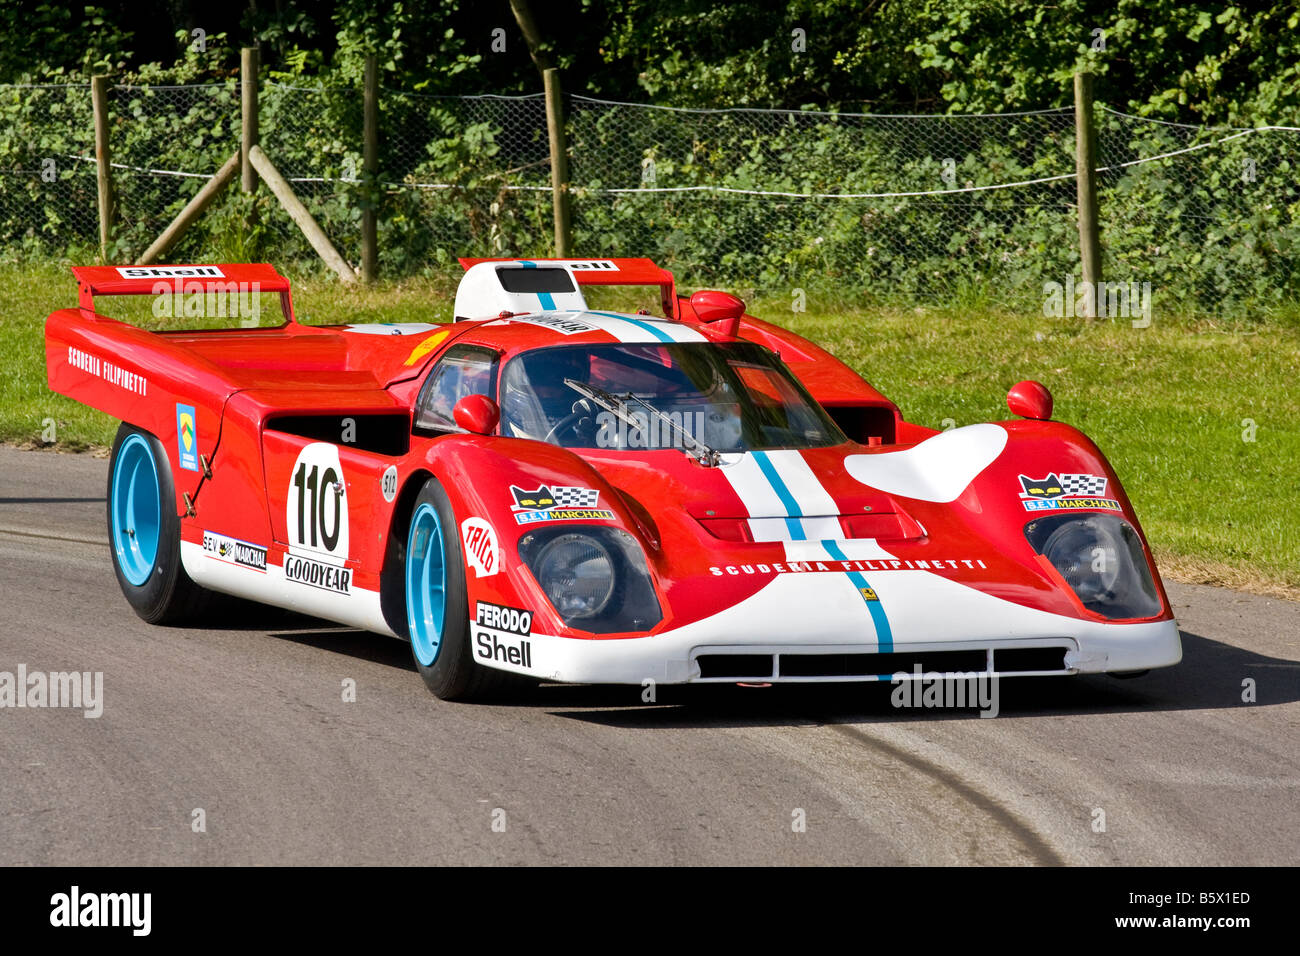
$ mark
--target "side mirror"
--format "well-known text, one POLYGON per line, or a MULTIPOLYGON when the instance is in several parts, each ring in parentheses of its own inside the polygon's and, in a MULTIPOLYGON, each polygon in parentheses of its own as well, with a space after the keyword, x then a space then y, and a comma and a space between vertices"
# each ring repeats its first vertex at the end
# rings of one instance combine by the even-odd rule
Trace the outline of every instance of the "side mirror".
POLYGON ((453 416, 457 424, 469 432, 481 435, 490 434, 495 428, 499 419, 499 408, 493 400, 482 394, 473 394, 461 398, 453 408, 453 416))
POLYGON ((1008 393, 1007 404, 1012 413, 1023 418, 1037 420, 1050 420, 1053 408, 1053 398, 1049 390, 1038 381, 1026 380, 1015 384, 1008 393))
POLYGON ((733 294, 716 290, 700 290, 691 295, 689 301, 700 322, 707 324, 724 321, 738 321, 744 315, 745 305, 743 300, 733 294))

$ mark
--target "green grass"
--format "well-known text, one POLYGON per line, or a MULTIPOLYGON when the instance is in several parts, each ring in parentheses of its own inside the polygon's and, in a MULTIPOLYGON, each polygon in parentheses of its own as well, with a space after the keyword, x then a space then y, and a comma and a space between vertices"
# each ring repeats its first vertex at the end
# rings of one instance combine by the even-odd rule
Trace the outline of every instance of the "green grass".
MULTIPOLYGON (((822 305, 813 293, 806 313, 793 315, 787 298, 753 303, 752 313, 790 327, 830 349, 898 403, 908 419, 934 427, 1008 418, 1005 391, 1022 378, 1036 378, 1053 389, 1057 417, 1081 428, 1101 446, 1122 478, 1167 576, 1300 596, 1300 388, 1300 329, 1290 315, 1234 327, 1156 313, 1151 328, 1134 330, 1128 322, 1057 319, 1001 313, 976 303, 960 310, 822 305), (1243 441, 1246 418, 1255 422, 1254 442, 1243 441)), ((39 445, 44 419, 55 419, 59 447, 74 450, 107 445, 116 426, 106 417, 46 390, 42 343, 42 320, 55 308, 76 304, 75 286, 65 268, 0 266, 1 314, 0 442, 39 445)), ((296 284, 295 307, 312 322, 443 321, 449 317, 454 275, 442 280, 416 279, 361 289, 318 278, 296 284)))

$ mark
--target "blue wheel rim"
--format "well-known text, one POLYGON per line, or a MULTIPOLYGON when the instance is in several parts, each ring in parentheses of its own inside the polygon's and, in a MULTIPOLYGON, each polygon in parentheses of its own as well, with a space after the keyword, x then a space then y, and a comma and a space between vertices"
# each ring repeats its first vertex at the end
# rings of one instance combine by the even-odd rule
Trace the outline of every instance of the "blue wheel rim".
POLYGON ((131 434, 119 447, 113 471, 111 504, 112 542, 122 574, 131 585, 140 586, 147 582, 156 564, 161 523, 159 482, 156 463, 148 440, 140 434, 131 434))
POLYGON ((430 504, 424 503, 417 508, 412 518, 407 543, 406 580, 407 616, 411 642, 416 659, 424 667, 432 666, 439 653, 445 620, 446 600, 446 577, 445 544, 441 522, 437 510, 430 504))

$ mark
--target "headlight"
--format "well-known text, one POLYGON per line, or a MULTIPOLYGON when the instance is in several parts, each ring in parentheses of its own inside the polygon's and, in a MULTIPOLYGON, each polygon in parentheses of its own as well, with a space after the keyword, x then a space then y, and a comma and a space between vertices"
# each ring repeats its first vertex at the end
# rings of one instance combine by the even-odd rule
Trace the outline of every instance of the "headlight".
POLYGON ((608 549, 592 536, 579 533, 568 533, 554 538, 540 548, 536 558, 535 576, 551 603, 566 621, 576 621, 597 616, 606 609, 614 592, 615 583, 614 560, 608 549))
POLYGON ((1035 520, 1025 527, 1026 537, 1034 548, 1048 560, 1087 609, 1111 619, 1145 618, 1160 614, 1161 607, 1154 582, 1136 531, 1118 515, 1091 514, 1086 516, 1059 515, 1035 520))
POLYGON ((530 531, 519 540, 519 553, 549 601, 567 625, 573 628, 601 634, 650 630, 662 619, 662 612, 641 547, 629 533, 612 526, 570 526, 530 531))

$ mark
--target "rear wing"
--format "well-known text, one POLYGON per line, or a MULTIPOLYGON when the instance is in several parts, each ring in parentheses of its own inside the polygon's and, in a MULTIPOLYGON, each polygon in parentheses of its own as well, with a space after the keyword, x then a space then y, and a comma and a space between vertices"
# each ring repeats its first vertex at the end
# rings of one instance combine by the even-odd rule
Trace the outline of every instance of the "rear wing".
POLYGON ((289 322, 295 322, 288 279, 277 272, 274 266, 264 263, 249 264, 178 265, 174 266, 78 266, 71 269, 78 283, 79 307, 94 312, 94 296, 186 294, 230 294, 238 292, 280 293, 283 314, 289 322))
POLYGON ((477 264, 487 262, 519 262, 562 265, 568 268, 579 285, 630 286, 654 285, 659 287, 665 318, 679 318, 673 274, 647 258, 577 259, 558 258, 536 259, 504 258, 459 258, 459 263, 467 270, 477 264))

